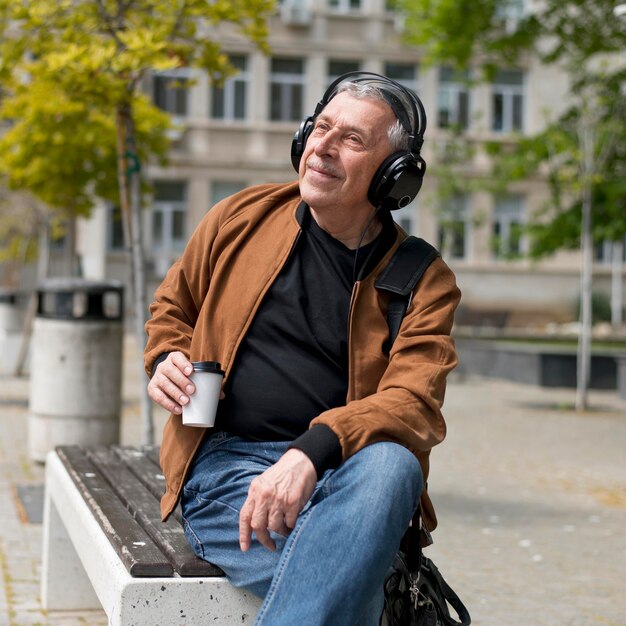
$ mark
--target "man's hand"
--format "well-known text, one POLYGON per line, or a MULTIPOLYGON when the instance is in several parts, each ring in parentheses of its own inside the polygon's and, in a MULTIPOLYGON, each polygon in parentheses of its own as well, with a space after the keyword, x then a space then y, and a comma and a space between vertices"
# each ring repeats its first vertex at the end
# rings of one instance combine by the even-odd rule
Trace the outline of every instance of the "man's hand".
POLYGON ((271 467, 252 481, 247 498, 240 512, 239 540, 242 551, 247 551, 251 545, 252 530, 262 545, 273 551, 277 548, 269 533, 270 530, 285 536, 289 534, 294 527, 299 514, 314 491, 317 481, 317 475, 313 464, 305 453, 296 449, 290 449, 271 467))
POLYGON ((172 352, 157 367, 148 385, 148 393, 152 400, 170 412, 178 414, 182 414, 182 406, 189 402, 189 396, 195 392, 195 387, 189 378, 194 369, 191 363, 181 352, 172 352))

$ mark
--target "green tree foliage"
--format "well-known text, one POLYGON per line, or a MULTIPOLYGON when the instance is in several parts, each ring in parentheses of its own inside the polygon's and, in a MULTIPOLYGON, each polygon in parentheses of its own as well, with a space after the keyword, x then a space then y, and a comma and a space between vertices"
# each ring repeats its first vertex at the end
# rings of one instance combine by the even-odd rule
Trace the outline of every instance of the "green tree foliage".
POLYGON ((266 46, 266 18, 274 3, 268 0, 220 0, 210 3, 203 0, 30 0, 26 2, 0 0, 0 82, 4 96, 0 101, 0 124, 9 125, 0 140, 0 173, 11 188, 29 191, 53 208, 70 215, 87 215, 96 196, 124 205, 118 167, 126 154, 129 137, 138 160, 163 159, 168 147, 166 132, 170 122, 169 117, 149 102, 142 91, 142 82, 150 72, 187 67, 203 68, 214 80, 221 80, 234 71, 215 36, 216 29, 227 22, 262 47, 266 46))
POLYGON ((527 231, 530 236, 530 255, 537 259, 551 254, 558 249, 575 249, 580 246, 583 185, 589 184, 593 209, 593 239, 596 244, 620 239, 626 232, 626 104, 621 85, 626 79, 622 70, 607 74, 600 72, 581 77, 572 90, 572 106, 539 134, 520 138, 516 145, 508 148, 499 143, 491 143, 486 146, 494 162, 494 179, 504 186, 513 181, 525 179, 543 174, 549 184, 550 195, 542 210, 528 223, 527 231), (586 171, 581 153, 580 131, 583 119, 592 116, 594 137, 593 171, 586 171))
POLYGON ((405 40, 424 49, 426 62, 452 64, 459 68, 481 66, 489 76, 495 67, 516 62, 526 54, 532 53, 548 64, 560 60, 576 61, 588 59, 600 52, 608 53, 622 51, 626 44, 623 25, 613 17, 614 0, 547 0, 533 7, 533 13, 523 13, 524 2, 517 0, 475 0, 471 2, 460 2, 456 0, 396 0, 396 6, 405 16, 405 40))
MULTIPOLYGON (((115 119, 102 108, 91 106, 86 102, 72 97, 54 82, 42 80, 32 84, 18 85, 15 94, 4 102, 0 109, 0 115, 12 121, 0 139, 0 165, 11 187, 15 189, 28 190, 48 205, 65 215, 89 215, 96 197, 118 203, 115 119)), ((137 113, 137 132, 141 159, 161 157, 165 154, 168 144, 165 133, 170 124, 168 116, 151 105, 142 95, 138 94, 133 104, 137 113)))
MULTIPOLYGON (((523 138, 509 153, 501 147, 492 151, 495 179, 504 185, 513 180, 537 174, 548 179, 551 191, 550 202, 541 216, 531 216, 530 230, 533 255, 540 256, 580 242, 582 262, 580 324, 578 359, 577 409, 586 408, 589 378, 592 313, 592 248, 594 239, 604 232, 620 240, 626 232, 624 213, 626 194, 618 176, 623 174, 623 146, 626 142, 626 111, 623 87, 625 77, 619 57, 626 49, 626 24, 613 16, 614 0, 548 0, 533 4, 532 12, 523 13, 524 3, 519 0, 480 0, 470 3, 451 0, 398 0, 399 7, 406 13, 407 41, 422 47, 429 63, 452 64, 458 68, 477 67, 483 70, 476 78, 490 79, 497 67, 523 65, 532 58, 544 63, 558 63, 569 75, 571 108, 535 137, 523 138)), ((621 302, 615 297, 615 310, 621 310, 621 302)), ((614 283, 621 285, 621 274, 614 283)))
POLYGON ((521 50, 529 46, 536 36, 538 26, 534 20, 527 23, 524 29, 519 29, 512 33, 507 30, 506 21, 499 9, 502 3, 497 0, 476 0, 472 2, 458 2, 454 0, 398 0, 398 6, 406 16, 406 42, 424 49, 426 63, 448 63, 460 69, 464 69, 478 60, 486 76, 491 76, 497 64, 503 62, 513 62, 521 50))
MULTIPOLYGON (((580 213, 581 171, 580 122, 591 97, 603 113, 596 116, 596 163, 601 165, 588 182, 593 190, 593 231, 596 242, 605 237, 617 239, 625 234, 626 192, 623 185, 626 127, 624 86, 626 82, 625 64, 614 61, 626 48, 626 23, 613 16, 614 0, 548 0, 534 6, 532 13, 522 13, 523 3, 513 0, 478 0, 469 4, 452 0, 397 0, 398 9, 406 15, 405 34, 407 42, 420 46, 428 63, 449 64, 461 69, 482 67, 482 75, 474 74, 474 79, 489 79, 496 68, 524 63, 532 56, 546 64, 559 63, 570 76, 572 106, 537 135, 520 137, 511 151, 500 145, 487 146, 495 165, 488 186, 502 189, 512 181, 539 175, 547 176, 551 191, 550 203, 540 215, 534 216, 529 228, 532 256, 540 257, 564 247, 575 247, 580 241, 580 213)), ((458 144, 468 139, 458 134, 450 139, 458 144)))
MULTIPOLYGON (((56 209, 72 216, 88 213, 95 197, 114 199, 122 209, 125 238, 131 253, 136 336, 140 347, 145 341, 143 322, 147 313, 141 211, 141 162, 163 158, 167 149, 166 130, 170 120, 143 96, 144 80, 153 72, 189 68, 203 69, 216 82, 235 72, 219 42, 222 27, 241 34, 262 49, 267 49, 266 19, 275 6, 271 0, 0 0, 0 82, 5 96, 0 107, 0 121, 10 125, 0 145, 0 172, 11 187, 29 191, 56 209)), ((141 396, 143 439, 147 444, 153 441, 150 403, 145 390, 141 396)))

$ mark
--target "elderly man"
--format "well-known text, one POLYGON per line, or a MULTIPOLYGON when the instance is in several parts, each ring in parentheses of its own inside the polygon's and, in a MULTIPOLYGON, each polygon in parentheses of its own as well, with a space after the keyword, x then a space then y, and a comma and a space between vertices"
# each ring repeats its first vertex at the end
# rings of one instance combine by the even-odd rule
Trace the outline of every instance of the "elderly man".
POLYGON ((193 234, 181 259, 169 271, 152 302, 145 357, 151 398, 172 413, 164 431, 160 458, 167 483, 161 511, 166 518, 180 499, 187 537, 197 554, 221 567, 234 585, 243 587, 264 598, 257 624, 378 624, 383 604, 382 584, 400 541, 420 501, 425 526, 431 530, 437 522, 424 487, 430 449, 446 435, 441 411, 447 374, 457 362, 450 331, 460 295, 451 272, 439 258, 425 271, 391 349, 386 348, 388 297, 373 285, 406 235, 392 220, 390 210, 409 202, 417 193, 424 167, 419 155, 424 125, 415 95, 391 80, 369 73, 352 73, 335 82, 295 137, 292 158, 300 176, 297 183, 254 186, 222 201, 209 212, 193 234), (182 426, 180 414, 194 392, 191 361, 220 361, 226 373, 215 428, 198 429, 182 426))

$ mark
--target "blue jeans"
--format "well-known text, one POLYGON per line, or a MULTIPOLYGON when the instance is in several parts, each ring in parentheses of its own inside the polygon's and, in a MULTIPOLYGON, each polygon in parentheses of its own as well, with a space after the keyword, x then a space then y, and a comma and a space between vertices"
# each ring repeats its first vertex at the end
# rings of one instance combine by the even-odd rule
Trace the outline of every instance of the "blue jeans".
POLYGON ((264 442, 248 441, 224 432, 218 432, 206 437, 192 464, 181 499, 186 536, 197 555, 221 567, 234 586, 244 587, 264 600, 255 624, 276 626, 353 625, 372 626, 379 623, 383 602, 382 585, 402 537, 417 506, 422 486, 421 468, 415 456, 400 445, 388 442, 377 443, 364 448, 336 469, 327 471, 318 483, 312 496, 301 512, 295 527, 287 538, 271 533, 277 548, 273 553, 254 539, 249 550, 244 554, 239 547, 239 512, 246 498, 251 480, 275 463, 287 449, 289 442, 264 442))

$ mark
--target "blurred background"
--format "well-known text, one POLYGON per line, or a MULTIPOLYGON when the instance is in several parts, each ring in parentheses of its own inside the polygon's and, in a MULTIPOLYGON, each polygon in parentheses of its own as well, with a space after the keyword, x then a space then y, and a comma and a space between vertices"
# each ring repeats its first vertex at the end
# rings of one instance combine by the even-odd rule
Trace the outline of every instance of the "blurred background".
POLYGON ((335 77, 354 69, 382 73, 416 91, 425 106, 429 122, 422 154, 429 167, 418 199, 393 215, 402 228, 435 244, 456 275, 464 297, 453 330, 461 359, 445 403, 450 435, 436 456, 431 487, 442 518, 434 555, 480 625, 623 624, 625 474, 626 328, 624 324, 626 261, 626 5, 612 0, 220 0, 66 0, 0 0, 0 355, 0 606, 0 624, 107 623, 102 615, 47 616, 38 597, 44 453, 70 435, 58 425, 74 418, 72 430, 93 438, 95 423, 107 422, 99 443, 159 443, 164 414, 152 415, 142 364, 143 328, 152 294, 200 221, 217 201, 251 184, 294 180, 290 151, 292 136, 335 77), (47 441, 35 440, 55 423, 59 431, 47 441))
POLYGON ((456 274, 464 295, 456 326, 548 333, 577 331, 562 324, 579 321, 581 306, 581 264, 586 255, 593 282, 587 281, 593 322, 622 329, 626 217, 624 81, 626 17, 611 0, 579 2, 486 0, 471 3, 389 0, 248 0, 236 3, 192 4, 179 12, 158 2, 74 2, 61 12, 52 1, 38 0, 27 4, 3 3, 0 86, 0 285, 28 293, 47 276, 80 276, 91 279, 117 279, 143 299, 138 308, 126 297, 128 311, 138 316, 203 215, 220 199, 250 184, 294 179, 289 146, 294 131, 333 79, 350 70, 381 72, 415 90, 424 102, 429 122, 423 154, 429 166, 424 188, 415 202, 395 215, 401 226, 438 246, 456 274), (587 252, 581 245, 581 232, 589 236, 587 252))

